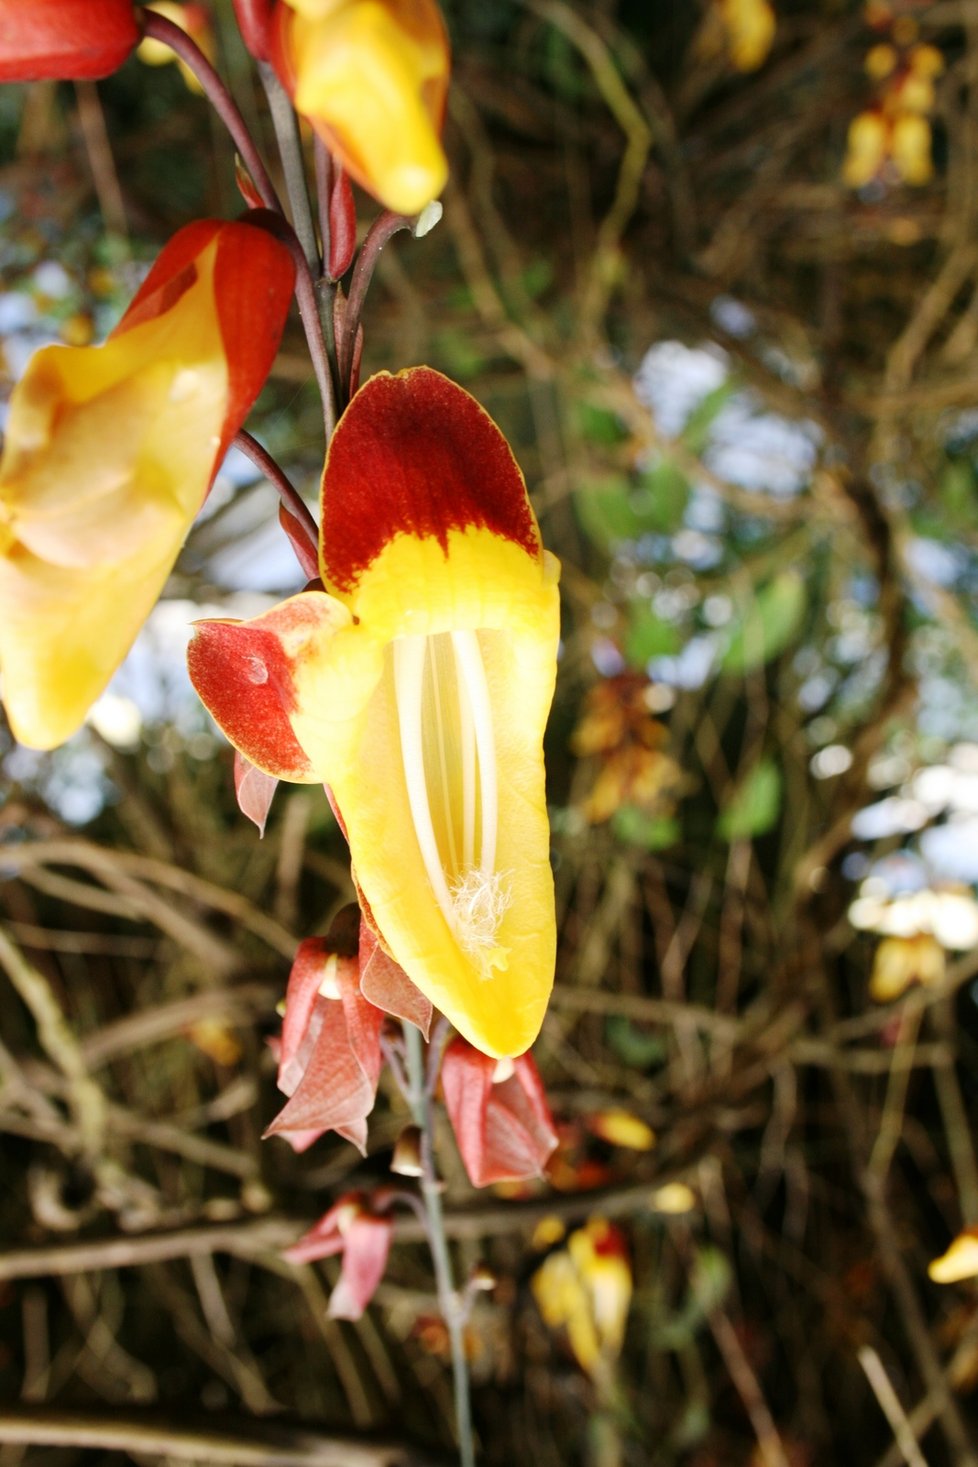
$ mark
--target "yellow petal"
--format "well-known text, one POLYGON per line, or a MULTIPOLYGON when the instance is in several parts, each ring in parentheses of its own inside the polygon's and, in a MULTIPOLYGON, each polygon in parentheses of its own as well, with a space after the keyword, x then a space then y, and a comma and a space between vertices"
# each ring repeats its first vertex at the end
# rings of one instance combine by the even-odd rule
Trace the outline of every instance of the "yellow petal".
POLYGON ((15 737, 34 748, 52 748, 73 733, 121 660, 161 590, 192 519, 206 493, 226 410, 229 381, 212 290, 216 241, 199 257, 197 278, 169 313, 132 327, 99 348, 46 347, 35 356, 13 394, 0 476, 0 655, 4 699, 15 737))
POLYGON ((943 1255, 932 1261, 928 1268, 928 1274, 932 1281, 939 1283, 951 1283, 978 1276, 978 1229, 971 1228, 964 1231, 956 1237, 943 1255))
POLYGON ((298 706, 290 719, 312 766, 323 771, 346 823, 354 869, 383 940, 412 980, 478 1050, 499 1057, 524 1053, 537 1035, 552 983, 555 954, 553 894, 541 748, 554 682, 559 613, 555 565, 550 557, 535 562, 523 549, 486 530, 449 531, 445 552, 436 540, 400 535, 385 548, 361 577, 349 608, 360 622, 341 632, 294 672, 298 706), (450 886, 457 876, 458 901, 488 904, 482 931, 466 930, 436 890, 440 873, 424 850, 425 833, 412 794, 415 771, 406 764, 402 662, 410 637, 430 644, 428 679, 419 711, 430 745, 427 780, 433 799, 432 829, 450 886), (497 812, 474 816, 467 836, 464 792, 466 777, 476 803, 481 799, 474 774, 466 775, 460 714, 463 677, 451 668, 460 633, 481 666, 491 712, 497 812), (465 877, 479 864, 474 854, 490 817, 495 823, 494 886, 480 893, 465 877), (445 738, 438 744, 435 698, 440 696, 445 738), (405 606, 405 586, 421 589, 405 606), (447 850, 455 841, 455 870, 447 850))
POLYGON ((416 214, 441 193, 447 177, 447 164, 440 140, 448 71, 448 47, 437 7, 428 0, 421 4, 400 0, 357 0, 353 3, 325 7, 305 5, 291 19, 289 48, 295 72, 294 101, 297 109, 322 131, 350 173, 390 209, 409 215, 416 214))

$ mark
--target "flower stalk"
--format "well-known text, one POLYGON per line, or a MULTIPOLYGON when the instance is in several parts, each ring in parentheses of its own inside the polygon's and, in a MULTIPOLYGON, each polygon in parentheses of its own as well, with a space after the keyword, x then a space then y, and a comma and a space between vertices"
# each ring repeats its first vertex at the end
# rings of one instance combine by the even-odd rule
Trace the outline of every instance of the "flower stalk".
POLYGON ((408 1096, 413 1118, 421 1136, 421 1168, 420 1187, 440 1309, 449 1337, 460 1467, 475 1467, 476 1461, 471 1407, 470 1382, 464 1342, 464 1329, 467 1312, 466 1303, 456 1287, 445 1229, 440 1184, 434 1164, 433 1121, 430 1090, 427 1081, 423 1043, 420 1031, 408 1023, 404 1028, 408 1083, 408 1096))

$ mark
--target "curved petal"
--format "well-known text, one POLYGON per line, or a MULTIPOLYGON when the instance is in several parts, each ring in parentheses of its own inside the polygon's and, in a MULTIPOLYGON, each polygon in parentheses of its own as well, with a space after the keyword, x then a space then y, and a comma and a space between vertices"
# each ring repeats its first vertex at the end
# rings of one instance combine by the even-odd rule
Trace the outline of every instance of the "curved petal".
POLYGON ((296 680, 302 662, 326 653, 337 631, 349 625, 350 615, 342 605, 322 592, 303 592, 249 622, 203 621, 196 623, 188 652, 189 673, 197 692, 234 747, 263 773, 300 783, 322 783, 321 776, 295 735, 292 718, 298 703, 296 680))
POLYGON ((77 80, 103 78, 121 66, 140 39, 133 0, 0 0, 0 82, 54 79, 77 80))
POLYGON ((264 381, 284 325, 294 270, 287 250, 260 226, 203 221, 180 232, 161 255, 125 316, 103 347, 49 347, 36 354, 13 395, 0 469, 0 663, 3 696, 16 738, 34 747, 51 748, 73 733, 125 654, 163 586, 229 443, 264 381))
POLYGON ((390 209, 408 215, 417 214, 442 191, 447 177, 447 164, 440 140, 448 84, 449 56, 446 32, 435 0, 356 0, 340 5, 311 5, 293 0, 279 8, 272 38, 273 59, 298 111, 305 115, 352 177, 390 209))

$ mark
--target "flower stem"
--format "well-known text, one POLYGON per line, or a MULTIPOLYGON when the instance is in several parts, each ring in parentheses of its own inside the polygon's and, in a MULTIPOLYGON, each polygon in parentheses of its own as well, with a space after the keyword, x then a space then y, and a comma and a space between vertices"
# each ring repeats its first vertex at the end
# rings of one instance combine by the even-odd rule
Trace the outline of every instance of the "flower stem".
POLYGON ((267 451, 250 433, 242 429, 235 437, 234 444, 269 480, 275 487, 282 502, 306 531, 313 556, 317 554, 318 538, 318 528, 312 514, 289 479, 273 457, 267 451))
POLYGON ((259 71, 268 102, 283 169, 294 229, 299 238, 312 276, 317 278, 320 267, 320 257, 307 186, 301 140, 296 115, 289 99, 270 64, 266 62, 259 62, 259 71))
POLYGON ((427 1221, 427 1228, 440 1308, 449 1334, 453 1379, 460 1467, 475 1467, 475 1456, 468 1369, 464 1346, 465 1306, 455 1286, 445 1230, 440 1187, 434 1164, 433 1129, 430 1093, 426 1080, 424 1054, 420 1032, 413 1024, 405 1023, 404 1032, 412 1114, 421 1134, 421 1153, 422 1173, 420 1185, 427 1221))
POLYGON ((260 155, 243 118, 224 82, 190 36, 169 19, 149 9, 140 9, 138 15, 145 35, 166 45, 189 67, 201 85, 208 99, 227 129, 265 205, 276 212, 282 214, 282 206, 260 155))
POLYGON ((343 338, 338 350, 341 384, 347 385, 353 361, 357 331, 370 282, 382 249, 397 232, 412 228, 415 222, 414 217, 396 214, 390 211, 385 211, 373 221, 367 232, 354 267, 343 327, 343 338))

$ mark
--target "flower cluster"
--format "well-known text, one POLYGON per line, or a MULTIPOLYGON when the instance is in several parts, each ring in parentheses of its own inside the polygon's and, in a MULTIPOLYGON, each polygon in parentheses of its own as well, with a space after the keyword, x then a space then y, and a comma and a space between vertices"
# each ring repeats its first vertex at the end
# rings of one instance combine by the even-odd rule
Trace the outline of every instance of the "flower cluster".
POLYGON ((944 57, 935 46, 920 41, 918 23, 909 15, 895 15, 889 5, 873 0, 867 7, 867 22, 877 31, 886 35, 867 51, 864 70, 877 91, 872 104, 854 117, 849 125, 842 179, 849 188, 861 188, 876 179, 886 177, 917 186, 928 183, 933 177, 931 117, 936 105, 935 81, 944 70, 944 57))
MULTIPOLYGON (((379 243, 437 198, 448 173, 440 138, 449 69, 448 39, 435 0, 233 0, 241 35, 272 89, 283 88, 316 137, 323 238, 300 238, 287 221, 262 160, 217 73, 206 7, 163 0, 0 0, 0 80, 103 78, 137 52, 149 64, 173 58, 216 105, 243 157, 237 181, 250 208, 238 220, 196 220, 169 241, 104 345, 46 347, 33 358, 11 401, 0 467, 0 673, 4 706, 17 740, 51 750, 79 729, 159 596, 233 440, 250 446, 284 498, 280 517, 309 584, 253 621, 200 621, 188 652, 192 683, 236 750, 235 782, 241 808, 263 827, 277 780, 324 785, 350 848, 359 904, 297 950, 276 1055, 284 1108, 268 1129, 301 1151, 332 1129, 363 1151, 383 1065, 412 1026, 428 1038, 435 1009, 443 1016, 429 1050, 432 1092, 438 1083, 473 1185, 538 1176, 557 1139, 530 1049, 543 1021, 555 964, 555 923, 542 745, 555 679, 559 625, 558 564, 544 549, 521 473, 502 434, 472 396, 427 366, 376 375, 358 389, 361 302, 371 258, 368 234, 346 295, 338 285, 357 253, 352 178, 382 203, 379 243), (275 362, 294 291, 317 370, 328 436, 318 528, 283 474, 242 427, 275 362), (322 329, 316 290, 331 303, 332 332, 322 329), (441 1053, 447 1023, 458 1031, 441 1053)), ((344 1275, 331 1307, 342 1318, 359 1314, 382 1276, 393 1228, 393 1189, 344 1197, 289 1254, 296 1262, 344 1252, 344 1275)))

